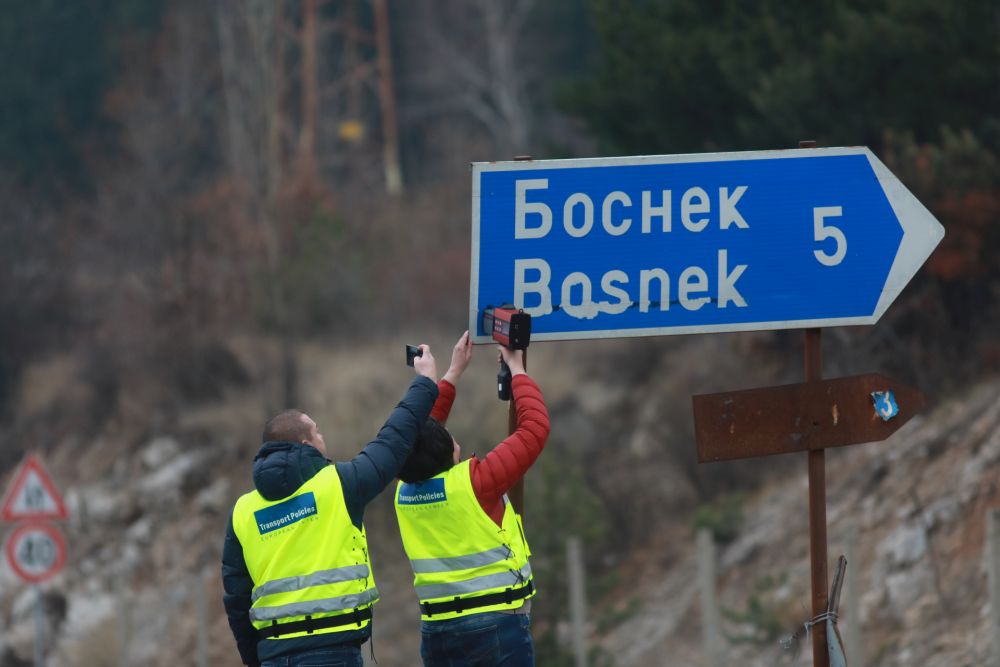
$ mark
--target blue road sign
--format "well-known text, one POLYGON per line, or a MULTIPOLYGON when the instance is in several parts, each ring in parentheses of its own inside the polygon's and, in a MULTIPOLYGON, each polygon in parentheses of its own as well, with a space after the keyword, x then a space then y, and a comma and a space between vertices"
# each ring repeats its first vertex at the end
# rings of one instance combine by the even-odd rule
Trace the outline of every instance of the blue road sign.
POLYGON ((574 339, 872 324, 881 316, 944 235, 942 226, 866 147, 473 164, 473 220, 469 325, 476 342, 489 342, 479 317, 484 307, 512 304, 532 314, 532 340, 574 339))

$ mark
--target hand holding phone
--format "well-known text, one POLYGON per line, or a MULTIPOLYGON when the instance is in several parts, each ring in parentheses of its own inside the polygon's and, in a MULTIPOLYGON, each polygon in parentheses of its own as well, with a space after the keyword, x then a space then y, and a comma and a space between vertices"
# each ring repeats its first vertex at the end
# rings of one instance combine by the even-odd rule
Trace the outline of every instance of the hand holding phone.
POLYGON ((438 382, 436 366, 436 362, 429 346, 425 344, 417 346, 406 345, 407 364, 414 367, 416 373, 430 379, 434 384, 438 382))

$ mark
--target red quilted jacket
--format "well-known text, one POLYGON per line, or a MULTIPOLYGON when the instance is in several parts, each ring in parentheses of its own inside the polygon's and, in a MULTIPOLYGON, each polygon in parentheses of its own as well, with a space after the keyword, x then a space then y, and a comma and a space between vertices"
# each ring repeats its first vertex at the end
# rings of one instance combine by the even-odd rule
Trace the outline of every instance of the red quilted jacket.
MULTIPOLYGON (((504 509, 503 496, 529 469, 543 449, 550 431, 549 416, 540 389, 530 377, 524 374, 513 377, 512 388, 516 410, 517 426, 514 432, 489 452, 484 459, 472 458, 470 466, 472 485, 477 498, 484 510, 497 524, 501 526, 504 509)), ((456 396, 456 388, 449 381, 441 380, 438 385, 439 395, 430 415, 442 423, 446 422, 456 396)))

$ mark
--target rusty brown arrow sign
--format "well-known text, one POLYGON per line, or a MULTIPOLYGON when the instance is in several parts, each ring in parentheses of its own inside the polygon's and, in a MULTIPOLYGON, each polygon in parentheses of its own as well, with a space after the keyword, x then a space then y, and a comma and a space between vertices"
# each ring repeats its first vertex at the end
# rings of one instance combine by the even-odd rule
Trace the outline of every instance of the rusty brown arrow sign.
POLYGON ((692 396, 699 463, 745 458, 829 448, 884 440, 925 407, 927 399, 919 390, 875 373, 834 379, 722 393, 692 396))

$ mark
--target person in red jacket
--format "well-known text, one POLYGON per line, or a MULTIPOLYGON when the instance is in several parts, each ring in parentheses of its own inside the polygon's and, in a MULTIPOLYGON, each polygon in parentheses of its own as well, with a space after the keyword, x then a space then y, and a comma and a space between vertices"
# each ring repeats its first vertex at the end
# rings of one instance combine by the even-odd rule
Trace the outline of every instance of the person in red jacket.
POLYGON ((530 631, 530 597, 535 593, 528 558, 529 551, 521 523, 506 494, 539 457, 550 432, 549 416, 541 391, 524 370, 523 351, 498 350, 510 368, 517 421, 516 430, 481 459, 473 456, 462 462, 460 446, 445 426, 457 393, 456 385, 471 360, 472 344, 466 331, 453 348, 451 365, 439 383, 439 396, 398 476, 401 481, 396 493, 396 506, 403 543, 415 575, 415 587, 421 603, 422 629, 421 654, 425 667, 522 667, 534 665, 533 647, 530 631))

